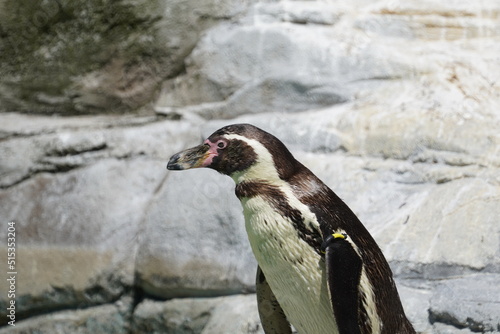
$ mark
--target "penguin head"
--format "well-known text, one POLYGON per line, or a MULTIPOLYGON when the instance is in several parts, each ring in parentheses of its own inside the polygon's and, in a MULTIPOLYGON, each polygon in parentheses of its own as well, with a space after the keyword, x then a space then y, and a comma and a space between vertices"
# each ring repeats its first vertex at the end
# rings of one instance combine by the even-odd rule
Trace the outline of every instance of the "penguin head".
POLYGON ((205 167, 213 169, 223 174, 231 176, 237 183, 243 179, 254 178, 264 179, 277 177, 283 179, 294 170, 296 161, 282 142, 272 135, 250 124, 234 124, 222 128, 216 131, 200 145, 174 154, 170 159, 167 166, 168 170, 181 170, 205 167))

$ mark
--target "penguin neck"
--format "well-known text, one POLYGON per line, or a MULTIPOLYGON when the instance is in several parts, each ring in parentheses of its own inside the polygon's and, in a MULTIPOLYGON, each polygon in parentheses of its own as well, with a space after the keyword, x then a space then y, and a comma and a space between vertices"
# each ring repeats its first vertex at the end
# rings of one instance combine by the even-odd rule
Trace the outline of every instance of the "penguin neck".
POLYGON ((285 181, 281 179, 277 170, 269 153, 264 155, 260 155, 256 162, 249 167, 244 170, 233 172, 230 176, 234 181, 237 185, 244 183, 251 183, 255 182, 278 186, 282 185, 285 181))
POLYGON ((293 173, 293 167, 295 166, 296 162, 290 152, 283 146, 281 149, 280 154, 276 155, 275 149, 271 147, 267 147, 262 143, 255 139, 249 138, 234 134, 225 136, 229 139, 236 139, 242 141, 251 148, 255 154, 255 159, 251 165, 245 169, 235 171, 229 175, 237 185, 241 183, 250 182, 256 182, 265 183, 278 186, 283 185, 287 176, 293 173))
POLYGON ((231 177, 237 186, 241 184, 256 183, 264 183, 270 185, 277 186, 277 187, 281 186, 286 182, 278 177, 269 177, 269 174, 264 177, 263 178, 261 172, 258 172, 250 170, 248 171, 232 173, 231 177))

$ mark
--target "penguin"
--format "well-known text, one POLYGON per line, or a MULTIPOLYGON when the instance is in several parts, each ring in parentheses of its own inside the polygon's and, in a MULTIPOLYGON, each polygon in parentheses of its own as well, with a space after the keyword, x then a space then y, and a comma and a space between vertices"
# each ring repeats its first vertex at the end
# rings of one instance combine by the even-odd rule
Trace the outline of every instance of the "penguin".
POLYGON ((256 290, 258 311, 265 334, 292 334, 292 326, 301 334, 408 334, 416 333, 404 312, 390 268, 377 243, 350 208, 326 185, 307 168, 296 159, 281 141, 274 136, 250 124, 233 124, 217 130, 200 145, 174 154, 166 165, 168 170, 183 170, 203 167, 213 169, 232 178, 236 184, 235 193, 242 205, 248 239, 258 264, 256 279, 256 290))

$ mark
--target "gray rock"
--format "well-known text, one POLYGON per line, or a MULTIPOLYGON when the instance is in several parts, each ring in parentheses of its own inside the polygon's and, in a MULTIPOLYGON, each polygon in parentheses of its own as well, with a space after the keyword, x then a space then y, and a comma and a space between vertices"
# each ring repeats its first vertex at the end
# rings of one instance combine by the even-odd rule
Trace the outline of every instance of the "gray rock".
POLYGON ((268 23, 279 22, 289 22, 299 24, 307 24, 332 25, 336 24, 345 13, 346 9, 345 7, 316 1, 309 2, 297 1, 292 2, 258 3, 252 8, 252 10, 246 19, 249 20, 268 23))
POLYGON ((153 116, 144 116, 140 117, 134 115, 130 116, 102 115, 70 117, 50 117, 37 115, 23 114, 11 112, 0 113, 0 130, 1 138, 28 136, 54 133, 66 130, 89 129, 100 129, 113 128, 122 126, 135 126, 150 123, 159 119, 153 116))
POLYGON ((211 334, 222 334, 226 333, 243 334, 249 334, 264 333, 258 317, 255 294, 214 298, 199 298, 175 299, 164 302, 146 300, 140 303, 135 310, 132 328, 135 333, 148 333, 211 334))
MULTIPOLYGON (((164 163, 145 159, 135 159, 127 161, 120 161, 113 159, 104 159, 90 166, 65 173, 50 174, 42 173, 18 185, 0 192, 1 216, 4 221, 11 220, 16 221, 17 249, 17 310, 19 316, 53 309, 98 304, 115 300, 134 284, 134 261, 137 244, 135 240, 140 230, 140 223, 149 200, 164 176, 164 163), (130 194, 124 197, 117 194, 130 194)), ((0 304, 6 306, 7 296, 1 295, 0 304)), ((2 257, 6 255, 6 244, 2 243, 2 257)), ((2 240, 6 240, 6 230, 2 230, 2 240)))
POLYGON ((66 334, 70 333, 79 334, 96 334, 100 333, 119 334, 124 334, 129 333, 125 316, 116 305, 103 305, 80 310, 71 310, 58 312, 51 314, 34 317, 23 321, 16 321, 15 326, 10 326, 0 329, 0 333, 5 334, 66 334))
POLYGON ((493 222, 499 213, 497 206, 490 198, 497 198, 499 189, 497 185, 488 183, 480 178, 453 181, 432 187, 418 195, 414 195, 397 214, 374 234, 380 243, 385 245, 384 250, 387 257, 393 261, 408 263, 403 267, 406 272, 418 272, 425 277, 440 277, 459 274, 463 269, 482 270, 496 270, 499 266, 498 225, 493 222), (411 241, 413 246, 407 247, 411 241), (417 244, 414 239, 420 240, 417 244), (412 266, 412 262, 417 266, 412 266))
POLYGON ((256 305, 256 295, 249 295, 247 296, 241 296, 223 303, 213 311, 212 316, 201 334, 235 333, 240 334, 264 334, 264 331, 261 325, 256 305))
MULTIPOLYGON (((157 108, 176 108, 226 100, 227 104, 222 107, 218 105, 214 111, 205 108, 197 110, 206 118, 228 118, 247 113, 256 113, 278 111, 300 111, 332 105, 351 100, 359 91, 367 80, 406 77, 415 72, 413 63, 397 56, 398 52, 390 46, 380 47, 374 43, 365 43, 362 50, 352 51, 347 41, 360 38, 354 33, 348 36, 337 33, 331 26, 290 24, 286 22, 268 22, 268 14, 264 8, 269 5, 272 13, 278 5, 272 4, 261 4, 244 18, 241 25, 225 24, 217 26, 208 32, 193 51, 187 63, 187 74, 166 83, 157 104, 157 108)), ((300 21, 313 19, 309 14, 299 19, 290 8, 290 15, 282 14, 291 18, 295 17, 300 21)))
POLYGON ((498 311, 498 300, 500 300, 500 292, 498 288, 498 283, 500 279, 500 274, 484 274, 480 275, 472 275, 454 279, 451 279, 439 284, 431 297, 429 315, 431 323, 437 322, 452 325, 458 328, 468 328, 474 332, 483 332, 500 331, 500 315, 498 311))
POLYGON ((102 159, 111 157, 120 159, 147 155, 155 159, 162 159, 166 162, 170 155, 184 147, 184 137, 189 142, 198 135, 196 128, 196 121, 174 122, 168 120, 164 121, 155 117, 130 118, 124 117, 70 117, 62 119, 56 119, 50 126, 48 120, 53 118, 37 116, 23 116, 15 114, 0 114, 0 120, 5 122, 0 130, 5 134, 6 140, 0 141, 0 153, 3 159, 0 169, 0 188, 7 188, 41 172, 49 172, 53 173, 62 172, 88 165, 102 159), (171 145, 161 145, 167 142, 171 145))
MULTIPOLYGON (((137 239, 142 230, 144 216, 157 188, 161 186, 167 174, 165 167, 169 156, 189 144, 190 138, 185 142, 186 133, 193 134, 193 123, 168 121, 142 122, 137 119, 122 126, 107 128, 100 118, 79 124, 80 118, 65 118, 66 125, 59 124, 60 118, 50 127, 45 127, 47 118, 37 117, 40 122, 25 133, 9 134, 0 144, 0 151, 11 152, 3 156, 1 169, 3 173, 1 180, 4 187, 0 191, 0 216, 3 221, 16 221, 18 270, 17 313, 20 318, 41 312, 72 307, 94 305, 114 301, 134 285, 136 252, 138 245, 137 239), (18 150, 27 147, 25 152, 18 150)), ((0 245, 2 258, 6 257, 6 229, 2 229, 0 245)), ((0 305, 5 306, 8 301, 6 294, 0 297, 0 305)), ((20 115, 21 124, 28 124, 30 119, 20 115)))
POLYGON ((398 290, 406 315, 418 333, 432 333, 432 328, 429 322, 429 314, 428 314, 430 302, 429 301, 432 295, 432 292, 430 288, 419 285, 415 287, 409 282, 405 280, 397 280, 396 282, 398 290))
POLYGON ((467 328, 460 329, 453 326, 446 325, 439 323, 437 323, 432 326, 432 330, 428 331, 422 332, 422 334, 432 333, 433 334, 470 334, 474 333, 474 332, 467 328))
POLYGON ((310 80, 309 78, 279 77, 264 77, 263 79, 248 83, 232 95, 227 101, 223 109, 215 110, 215 112, 205 112, 200 114, 207 118, 226 118, 229 116, 267 112, 272 112, 278 110, 284 110, 288 112, 295 112, 318 108, 345 102, 350 98, 350 92, 346 89, 335 82, 330 82, 323 80, 310 80))
POLYGON ((19 111, 41 113, 51 113, 56 112, 61 114, 134 112, 147 113, 162 80, 174 76, 183 70, 185 57, 189 54, 197 42, 202 31, 220 21, 236 16, 247 7, 245 2, 221 1, 205 1, 194 4, 188 1, 176 0, 166 3, 162 1, 124 0, 110 4, 99 1, 89 1, 84 3, 64 2, 50 0, 32 5, 22 2, 2 1, 0 45, 1 76, 0 85, 0 111, 19 111))
POLYGON ((256 263, 251 252, 245 231, 241 205, 234 195, 234 184, 232 180, 211 170, 193 170, 181 172, 169 172, 167 181, 158 189, 154 200, 148 209, 144 220, 145 224, 141 234, 136 269, 140 284, 148 293, 165 298, 193 296, 213 296, 237 293, 252 290, 255 282, 256 263))

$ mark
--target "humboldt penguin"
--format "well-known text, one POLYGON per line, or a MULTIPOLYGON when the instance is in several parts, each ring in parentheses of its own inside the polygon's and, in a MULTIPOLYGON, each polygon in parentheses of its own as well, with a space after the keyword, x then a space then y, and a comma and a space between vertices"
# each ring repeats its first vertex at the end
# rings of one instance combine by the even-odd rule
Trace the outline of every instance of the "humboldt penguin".
POLYGON ((236 184, 235 192, 242 204, 246 229, 251 247, 258 263, 256 289, 259 315, 266 334, 292 334, 291 325, 301 334, 399 334, 416 333, 406 317, 389 266, 376 242, 349 207, 326 185, 294 157, 281 141, 272 135, 252 125, 246 124, 234 124, 219 129, 200 145, 175 154, 170 159, 167 166, 168 170, 182 170, 201 167, 211 168, 232 178, 236 184))

